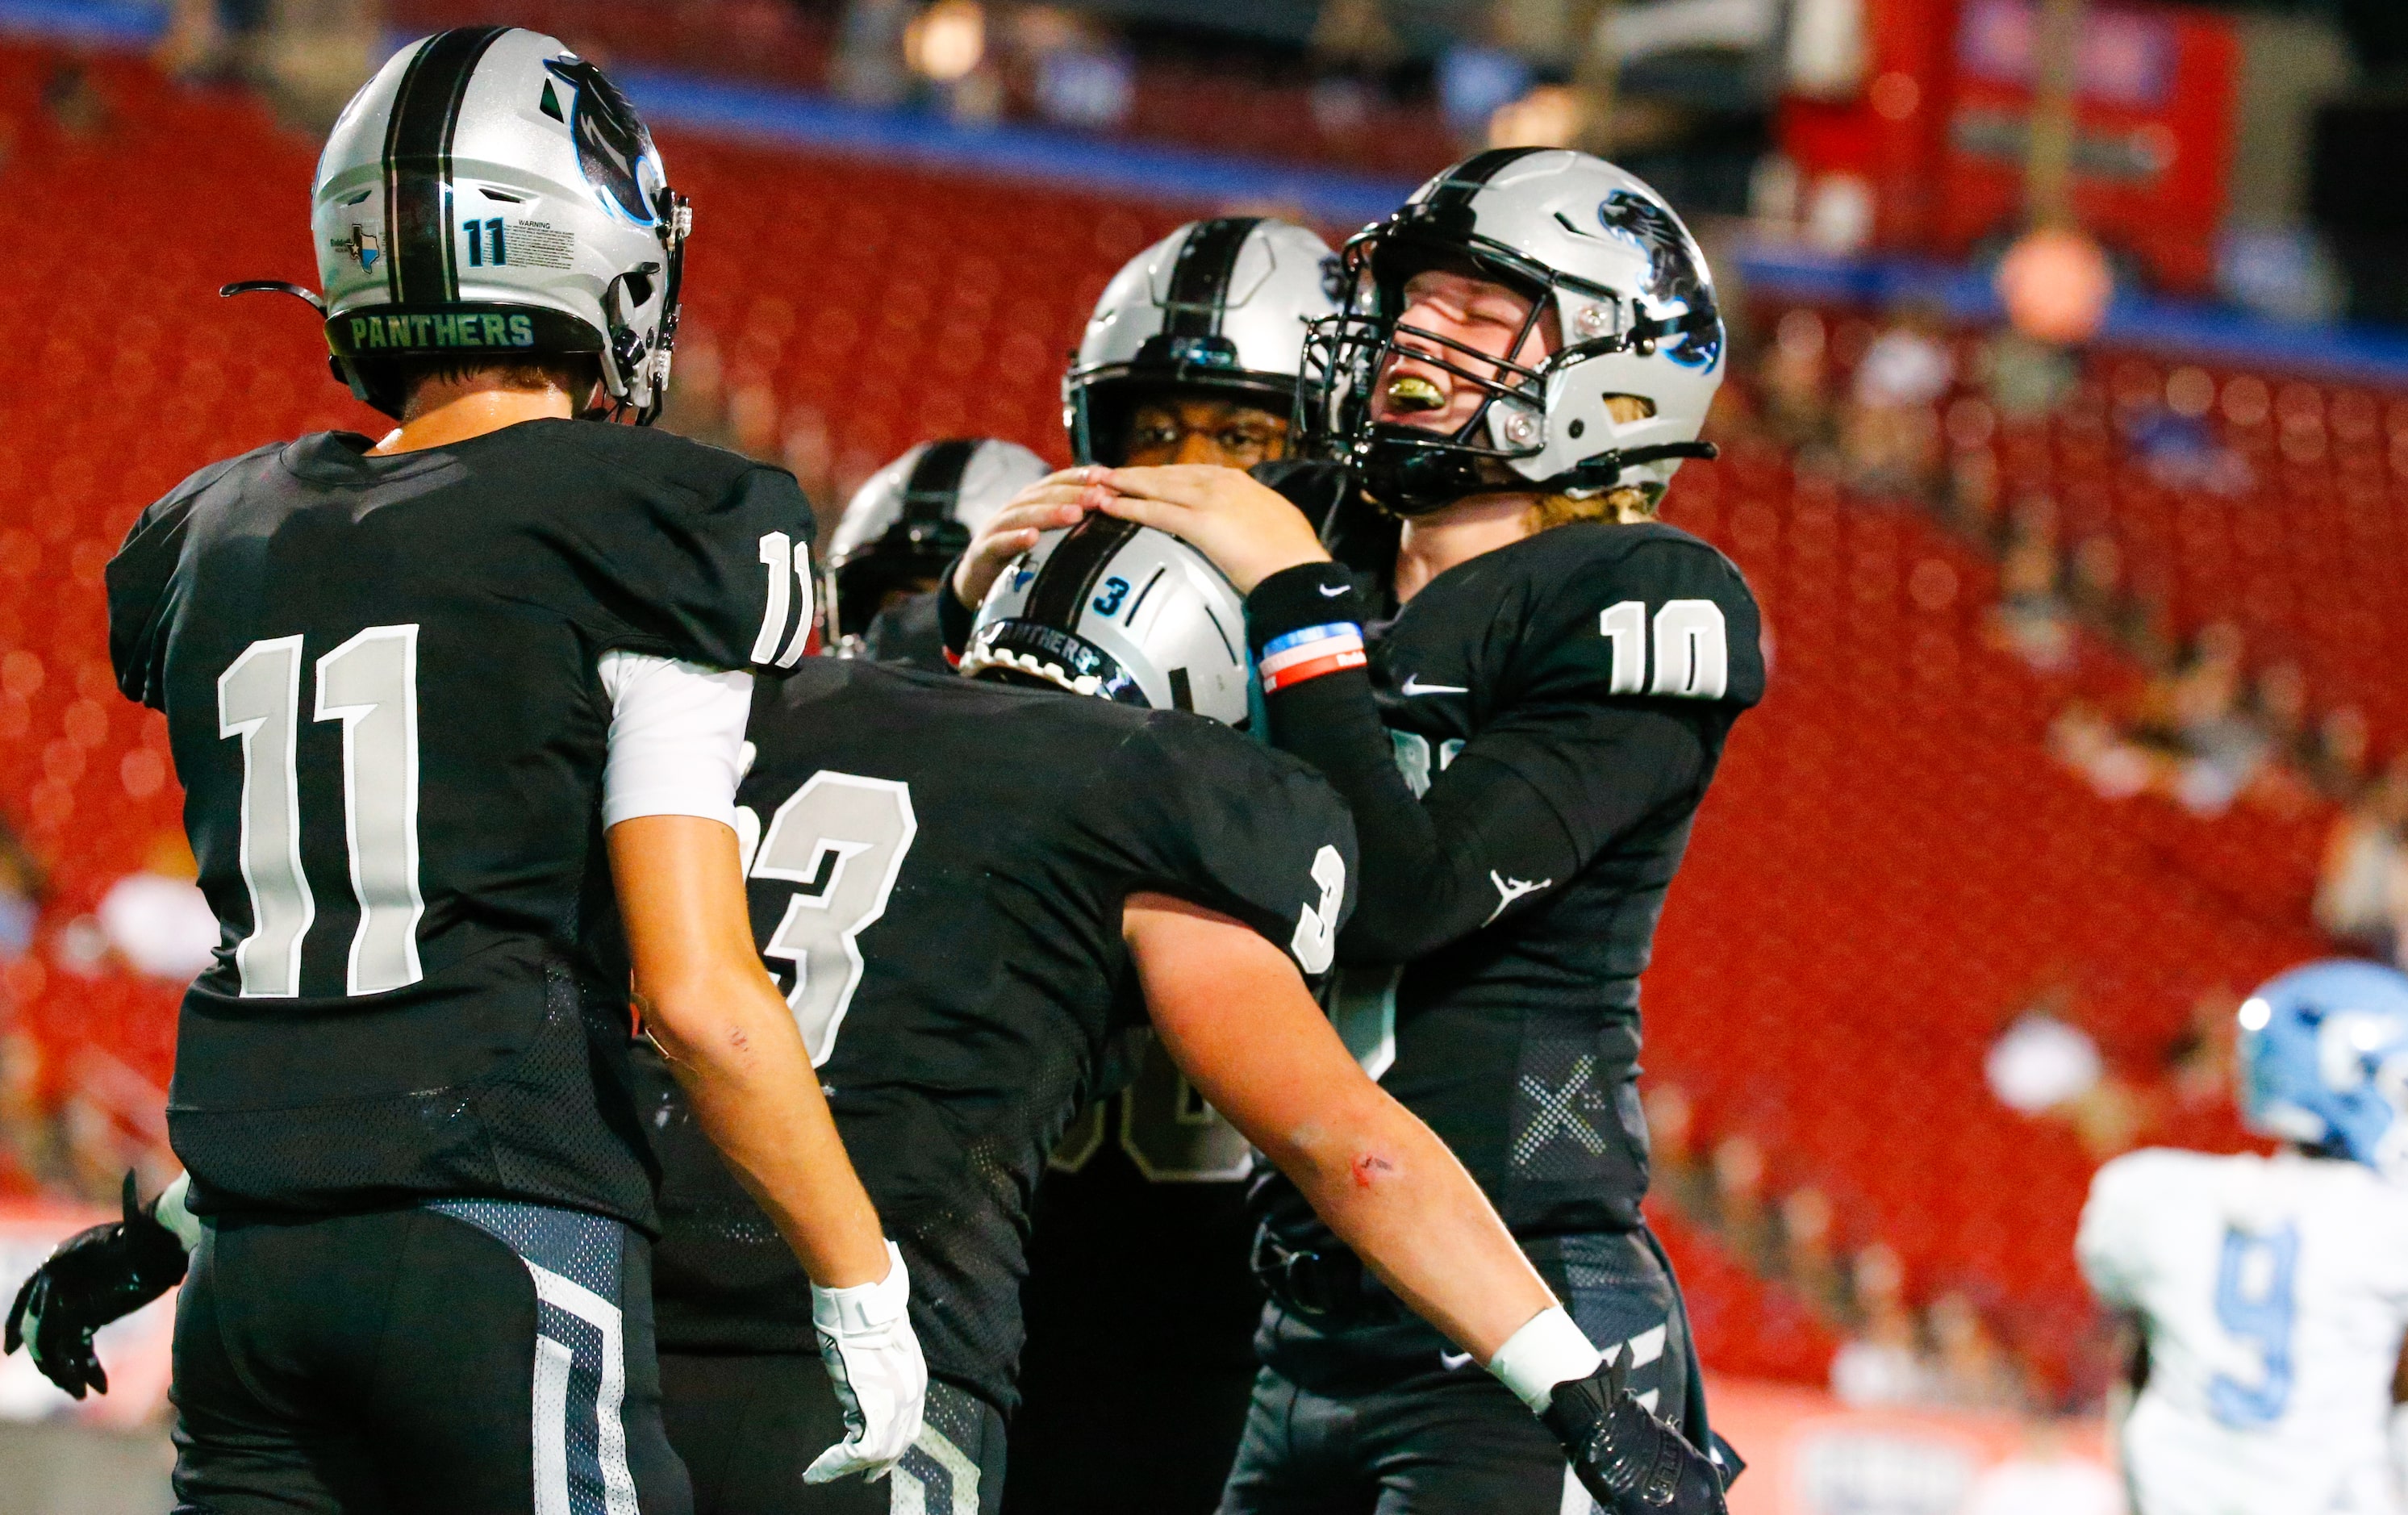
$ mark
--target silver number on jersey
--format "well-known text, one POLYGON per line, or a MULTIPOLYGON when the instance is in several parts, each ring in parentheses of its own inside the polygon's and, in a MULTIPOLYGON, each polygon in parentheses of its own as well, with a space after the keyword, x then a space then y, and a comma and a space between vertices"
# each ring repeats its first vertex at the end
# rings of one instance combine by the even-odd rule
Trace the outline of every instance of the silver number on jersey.
POLYGON ((361 910, 347 963, 346 992, 352 996, 380 993, 415 983, 423 977, 416 936, 424 908, 421 890, 418 832, 419 755, 416 665, 418 625, 369 627, 318 660, 315 720, 342 722, 345 826, 351 881, 361 910))
POLYGON ((294 636, 253 642, 226 667, 217 681, 220 739, 240 738, 243 772, 236 854, 251 908, 252 930, 235 949, 242 997, 296 997, 299 992, 302 942, 314 918, 314 902, 301 863, 297 781, 297 707, 303 638, 294 636))
POLYGON ((1157 1039, 1151 1037, 1133 1084, 1121 1099, 1121 1143, 1140 1171, 1150 1181, 1229 1181, 1246 1178, 1253 1168, 1252 1145, 1196 1092, 1157 1039))
MULTIPOLYGON (((364 995, 404 987, 423 978, 415 935, 423 909, 417 830, 419 773, 416 651, 419 625, 368 627, 317 661, 314 720, 342 722, 346 853, 360 916, 347 964, 346 994, 364 995)), ((297 746, 302 636, 254 641, 218 678, 219 737, 241 739, 243 776, 237 855, 252 911, 252 930, 236 948, 236 959, 244 997, 294 997, 299 994, 303 943, 314 920, 314 900, 303 869, 297 785, 297 746)))
POLYGON ((784 532, 769 532, 759 538, 759 559, 767 573, 767 597, 764 617, 750 654, 752 664, 792 668, 798 662, 808 643, 812 622, 812 579, 808 544, 797 547, 784 532), (797 593, 802 600, 801 613, 793 619, 793 633, 787 636, 791 601, 797 593), (780 650, 781 636, 785 647, 780 650))
POLYGON ((900 869, 916 836, 916 819, 907 783, 824 770, 816 773, 777 809, 764 834, 750 871, 752 878, 793 882, 798 886, 763 956, 792 965, 795 979, 786 996, 814 1065, 824 1065, 832 1053, 844 1017, 865 969, 857 936, 882 917, 900 869))
POLYGON ((2296 1315, 2295 1285, 2300 1237, 2295 1224, 2287 1223, 2271 1232, 2258 1233, 2229 1226, 2224 1235, 2215 1292, 2215 1307, 2218 1322, 2235 1340, 2256 1349, 2262 1367, 2254 1384, 2218 1371, 2211 1380, 2209 1397, 2214 1418, 2234 1428, 2261 1427, 2282 1419, 2293 1387, 2292 1336, 2296 1315))
MULTIPOLYGON (((1728 680, 1727 624, 1720 606, 1709 599, 1669 600, 1654 617, 1652 644, 1655 677, 1645 693, 1659 696, 1721 699, 1727 694, 1728 680)), ((1609 693, 1639 693, 1641 690, 1647 616, 1643 601, 1621 601, 1599 613, 1599 633, 1612 644, 1609 693)))
POLYGON ((1290 945, 1291 951, 1306 973, 1318 975, 1327 970, 1334 957, 1334 937, 1345 895, 1346 871, 1344 861, 1334 846, 1323 845, 1316 853, 1309 874, 1320 890, 1318 903, 1302 905, 1290 945))

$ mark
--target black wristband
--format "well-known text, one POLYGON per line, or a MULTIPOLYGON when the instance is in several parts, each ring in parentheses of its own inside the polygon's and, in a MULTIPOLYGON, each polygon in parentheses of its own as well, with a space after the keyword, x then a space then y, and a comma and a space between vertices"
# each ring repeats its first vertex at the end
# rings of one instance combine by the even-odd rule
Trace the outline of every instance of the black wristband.
POLYGON ((947 565, 939 581, 937 592, 939 626, 945 649, 956 663, 967 648, 975 623, 975 608, 965 605, 958 596, 954 588, 954 573, 959 565, 959 558, 947 565))
POLYGON ((1359 627, 1364 619, 1364 602, 1360 590, 1350 571, 1334 562, 1319 561, 1285 568, 1262 579, 1245 600, 1249 639, 1258 655, 1267 642, 1303 629, 1337 622, 1348 622, 1359 627))

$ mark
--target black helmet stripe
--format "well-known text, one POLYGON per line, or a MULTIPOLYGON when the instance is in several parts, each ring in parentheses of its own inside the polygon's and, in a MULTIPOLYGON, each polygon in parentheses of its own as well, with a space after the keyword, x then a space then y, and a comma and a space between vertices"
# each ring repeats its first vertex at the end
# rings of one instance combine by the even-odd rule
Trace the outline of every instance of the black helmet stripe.
POLYGON ((1468 207, 1471 197, 1500 170, 1532 154, 1549 150, 1538 147, 1525 146, 1485 150, 1469 158, 1450 172, 1425 204, 1431 212, 1442 212, 1468 207))
POLYGON ((1020 618, 1068 630, 1078 625, 1082 609, 1108 561, 1140 529, 1136 523, 1099 514, 1091 516, 1054 549, 1029 593, 1020 618))
POLYGON ((953 520, 966 469, 981 444, 977 439, 953 439, 930 442, 916 461, 903 487, 901 523, 936 523, 953 520))
POLYGON ((1183 240, 1172 264, 1166 295, 1167 320, 1162 335, 1172 337, 1207 337, 1218 336, 1238 256, 1261 219, 1254 217, 1228 217, 1200 222, 1183 240))
POLYGON ((404 73, 388 122, 382 164, 387 179, 389 289, 395 303, 435 304, 457 299, 457 286, 448 196, 452 144, 463 99, 482 53, 508 30, 500 27, 466 27, 442 32, 422 47, 404 73))

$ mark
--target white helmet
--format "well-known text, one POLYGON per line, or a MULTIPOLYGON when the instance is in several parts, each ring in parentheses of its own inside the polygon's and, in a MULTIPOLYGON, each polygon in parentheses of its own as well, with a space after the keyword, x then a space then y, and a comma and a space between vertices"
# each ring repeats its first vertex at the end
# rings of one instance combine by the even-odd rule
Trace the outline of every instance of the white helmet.
POLYGON ((1148 707, 1186 709, 1242 729, 1252 723, 1254 676, 1246 637, 1242 596, 1202 554, 1174 536, 1098 514, 1076 527, 1046 534, 999 577, 979 611, 959 669, 964 675, 1017 675, 1077 693, 1148 707))
POLYGON ((1015 443, 993 438, 956 438, 919 444, 874 473, 854 493, 833 534, 826 560, 834 579, 838 637, 864 634, 887 593, 915 580, 936 578, 967 548, 973 533, 1022 489, 1054 471, 1038 454, 1015 443))
POLYGON ((649 133, 627 101, 597 69, 549 36, 520 28, 479 27, 452 29, 401 50, 351 100, 333 128, 316 171, 312 216, 329 344, 337 371, 365 403, 396 415, 403 397, 377 360, 596 353, 610 399, 646 422, 657 414, 667 380, 689 207, 670 188, 649 133))
POLYGON ((1484 150, 1429 179, 1398 213, 1351 238, 1341 256, 1348 287, 1346 310, 1316 324, 1298 406, 1312 441, 1353 466, 1367 494, 1396 515, 1416 515, 1472 494, 1511 490, 1589 493, 1633 485, 1657 496, 1684 458, 1715 455, 1698 436, 1724 373, 1725 339, 1710 274, 1696 244, 1671 208, 1647 184, 1603 159, 1563 149, 1512 148, 1484 150), (1534 303, 1514 351, 1551 307, 1560 321, 1562 346, 1533 367, 1505 362, 1433 332, 1399 325, 1407 280, 1432 268, 1463 272, 1519 290, 1534 303), (1402 335, 1417 356, 1485 393, 1479 409, 1452 436, 1371 419, 1371 399, 1402 335), (1653 407, 1645 418, 1617 423, 1606 396, 1635 395, 1653 407))
POLYGON ((1132 259, 1114 276, 1097 303, 1063 384, 1065 423, 1078 462, 1122 464, 1130 414, 1137 403, 1166 389, 1217 391, 1286 417, 1292 412, 1309 323, 1337 311, 1336 257, 1319 236, 1299 225, 1254 217, 1227 217, 1187 223, 1132 259))

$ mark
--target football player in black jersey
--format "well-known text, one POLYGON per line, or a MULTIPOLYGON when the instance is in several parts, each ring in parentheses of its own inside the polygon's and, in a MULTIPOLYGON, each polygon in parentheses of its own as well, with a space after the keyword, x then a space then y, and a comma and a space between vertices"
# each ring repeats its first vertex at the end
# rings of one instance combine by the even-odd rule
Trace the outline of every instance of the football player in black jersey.
MULTIPOLYGON (((349 106, 320 162, 313 224, 337 373, 401 424, 380 442, 336 432, 265 448, 202 470, 141 515, 108 570, 112 655, 122 690, 165 712, 193 845, 226 944, 183 998, 168 1119, 197 1231, 175 1341, 179 1508, 229 1515, 269 1510, 684 1511, 691 1495, 661 1424, 649 1283, 654 1179, 629 1084, 629 984, 653 1040, 669 1050, 701 1122, 806 1270, 848 1414, 813 1478, 883 1469, 918 1429, 925 1374, 906 1312, 907 1275, 846 1159, 789 1011, 750 948, 734 821, 751 669, 792 666, 810 628, 809 509, 790 475, 658 432, 601 423, 600 402, 647 420, 666 382, 687 213, 633 110, 594 66, 532 31, 470 27, 403 49, 349 106)), ((12 1318, 52 1375, 97 1384, 90 1316, 125 1300, 95 1277, 114 1258, 164 1288, 158 1218, 130 1208, 126 1223, 49 1265, 12 1318)))
POLYGON ((968 545, 973 534, 1021 491, 1050 472, 1043 461, 1030 450, 1002 439, 970 437, 921 443, 874 473, 855 492, 833 534, 826 560, 832 586, 822 607, 830 620, 824 642, 836 654, 910 666, 931 673, 952 672, 938 615, 939 582, 968 545))
MULTIPOLYGON (((1262 1300, 1246 1265, 1253 1226, 1243 1206, 1254 1153, 1240 1135, 1202 1104, 1156 1048, 1125 1093, 1083 1113, 1055 1157, 1038 1200, 1026 1306, 1030 1331, 1013 1439, 1022 1453, 1007 1504, 1014 1515, 1118 1515, 1141 1479, 1157 1515, 1201 1515, 1211 1508, 1237 1446, 1255 1371, 1251 1338, 1262 1300)), ((1081 464, 1209 465, 1242 468, 1284 458, 1308 322, 1333 313, 1331 250, 1309 230, 1276 221, 1239 216, 1185 225, 1125 265, 1101 295, 1064 382, 1066 426, 1081 464)), ((1030 546, 1038 527, 1075 522, 1076 471, 1041 481, 980 530, 956 574, 952 632, 956 651, 997 567, 1030 546)))
MULTIPOLYGON (((653 1126, 666 1172, 656 1292, 669 1434, 694 1472, 703 1515, 995 1509, 1003 1490, 1003 1421, 1014 1407, 1030 1204, 1045 1158, 1084 1102, 1132 1065, 1150 1016, 1191 1123, 1208 1097, 1289 1174, 1298 1194, 1447 1336, 1507 1375, 1519 1370, 1498 1350, 1535 1317, 1563 1318, 1460 1165, 1355 1067, 1305 984, 1328 967, 1353 877, 1351 827, 1340 801, 1300 765, 1197 714, 1245 722, 1251 683, 1236 593, 1187 547, 1161 535, 1103 520, 1046 542, 988 604, 963 666, 974 679, 910 675, 854 661, 813 660, 757 707, 750 731, 757 756, 743 787, 754 930, 764 954, 790 976, 789 996, 850 1149, 912 1269, 914 1315, 933 1376, 926 1429, 886 1495, 853 1484, 811 1491, 796 1479, 802 1454, 834 1420, 834 1400, 808 1356, 813 1304, 792 1258, 691 1124, 681 1090, 655 1076, 653 1126), (1055 687, 1001 688, 990 677, 1055 687)), ((1139 1472, 1120 1492, 1121 1509, 1161 1508, 1162 1475, 1139 1472)), ((1176 1279, 1155 1269, 1151 1309, 1184 1308, 1176 1279)), ((1126 1329, 1101 1298, 1097 1314, 1062 1328, 1126 1329)), ((1177 1365, 1135 1363, 1125 1394, 1177 1365)), ((1107 1458, 1114 1426, 1099 1425, 1081 1450, 1107 1458)))
MULTIPOLYGON (((1558 1391, 1639 1423, 1653 1412, 1680 1428, 1673 1508, 1715 1508, 1732 1465, 1711 1438, 1676 1287, 1641 1217, 1647 1152, 1637 1092, 1638 983, 1660 908, 1731 724, 1763 692, 1757 606, 1737 570, 1710 546, 1652 518, 1678 462, 1712 452, 1696 438, 1723 368, 1722 330, 1702 258, 1671 210, 1645 185, 1600 159, 1561 150, 1484 151, 1440 175, 1346 248, 1347 309, 1318 328, 1302 413, 1353 477, 1324 534, 1270 487, 1225 469, 1131 469, 1104 476, 1082 503, 1181 534, 1244 588, 1272 742, 1307 759, 1346 796, 1362 838, 1364 898, 1341 941, 1334 1013, 1368 1067, 1458 1151, 1627 1388, 1612 1394, 1597 1377, 1558 1391)), ((1257 1341, 1266 1365, 1225 1512, 1555 1510, 1573 1496, 1562 1459, 1505 1394, 1419 1323, 1271 1177, 1261 1187, 1257 1265, 1273 1295, 1257 1341)))

